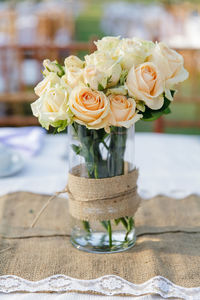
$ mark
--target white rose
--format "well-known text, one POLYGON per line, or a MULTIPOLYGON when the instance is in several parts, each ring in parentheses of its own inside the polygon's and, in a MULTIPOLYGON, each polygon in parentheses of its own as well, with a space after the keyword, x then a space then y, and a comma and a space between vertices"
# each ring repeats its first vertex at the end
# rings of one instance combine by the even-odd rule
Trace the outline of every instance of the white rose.
POLYGON ((64 73, 64 69, 58 64, 56 60, 52 62, 48 59, 46 59, 43 61, 43 65, 45 69, 44 68, 43 75, 46 76, 51 72, 52 72, 56 73, 58 76, 62 76, 64 73))
POLYGON ((97 47, 97 51, 98 50, 102 52, 109 52, 112 56, 112 54, 116 48, 119 44, 121 40, 120 41, 120 37, 112 37, 106 36, 108 37, 104 37, 100 40, 94 42, 97 47))
POLYGON ((130 96, 133 96, 136 100, 140 100, 144 101, 147 106, 155 110, 159 109, 163 106, 164 100, 163 94, 164 86, 162 78, 158 68, 154 63, 148 62, 144 63, 137 67, 132 67, 129 72, 127 78, 126 82, 126 86, 128 90, 130 96))
POLYGON ((133 65, 136 66, 140 64, 145 62, 146 58, 151 54, 152 50, 155 46, 153 42, 141 40, 135 38, 131 39, 125 38, 127 39, 122 39, 120 43, 113 54, 116 59, 120 59, 120 63, 123 69, 130 70, 130 69, 133 65))
POLYGON ((162 76, 165 81, 165 85, 167 89, 173 88, 174 85, 187 79, 188 77, 188 73, 184 68, 184 61, 182 55, 171 49, 163 43, 158 43, 155 48, 152 54, 148 60, 154 62, 158 67, 162 76))
POLYGON ((121 67, 119 63, 118 63, 114 60, 107 54, 96 51, 90 55, 85 56, 86 64, 86 66, 89 66, 94 65, 99 72, 104 73, 104 77, 109 80, 107 85, 108 87, 113 86, 117 84, 120 78, 121 72, 121 67))
POLYGON ((84 64, 84 62, 76 56, 72 55, 70 56, 69 56, 65 59, 64 64, 66 69, 70 67, 72 67, 83 68, 84 64))
POLYGON ((99 71, 95 66, 88 66, 84 68, 83 74, 84 80, 86 84, 87 85, 91 88, 97 90, 98 90, 99 83, 101 86, 105 88, 106 86, 107 80, 105 80, 105 75, 104 73, 99 71))
POLYGON ((107 73, 109 80, 107 86, 107 87, 111 87, 117 85, 117 84, 119 81, 121 73, 122 70, 120 64, 118 63, 113 64, 110 68, 108 68, 106 73, 107 73))
POLYGON ((43 93, 42 94, 40 98, 33 103, 31 105, 32 111, 34 116, 38 117, 38 118, 41 123, 41 124, 45 124, 45 126, 48 130, 49 125, 50 125, 57 121, 64 120, 68 120, 70 123, 71 114, 69 109, 68 100, 68 93, 66 89, 57 85, 54 86, 56 87, 52 87, 48 89, 43 93))
POLYGON ((45 90, 49 87, 55 86, 55 84, 59 84, 60 82, 60 78, 56 73, 50 72, 42 81, 38 83, 38 84, 34 89, 35 92, 37 96, 41 96, 44 91, 45 93, 45 90))
POLYGON ((78 85, 82 82, 83 82, 83 70, 77 67, 69 67, 66 71, 66 73, 63 77, 62 75, 62 80, 68 85, 72 88, 73 88, 78 85))

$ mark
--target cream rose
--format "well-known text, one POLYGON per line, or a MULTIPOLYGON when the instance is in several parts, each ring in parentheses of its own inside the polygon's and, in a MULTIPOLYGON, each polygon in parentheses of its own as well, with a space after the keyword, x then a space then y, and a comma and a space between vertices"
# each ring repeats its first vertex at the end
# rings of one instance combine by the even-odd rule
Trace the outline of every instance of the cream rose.
POLYGON ((32 110, 34 116, 38 117, 39 121, 48 129, 49 125, 50 125, 57 121, 64 120, 69 120, 70 123, 71 114, 69 109, 68 100, 68 94, 66 89, 57 85, 54 87, 52 87, 48 89, 43 93, 42 94, 40 98, 33 103, 31 105, 32 110))
POLYGON ((109 36, 105 37, 104 37, 100 40, 94 42, 97 47, 98 50, 102 52, 108 52, 112 55, 113 53, 120 43, 121 42, 120 37, 116 37, 109 36))
POLYGON ((84 62, 76 56, 72 55, 68 57, 67 57, 64 62, 65 67, 67 70, 70 66, 71 67, 83 68, 84 64, 84 62))
POLYGON ((86 67, 89 66, 95 66, 96 68, 99 72, 104 74, 104 76, 102 77, 106 78, 107 86, 109 87, 113 86, 117 84, 120 78, 121 72, 121 65, 114 60, 106 53, 105 53, 97 51, 90 55, 86 55, 85 57, 86 63, 86 67), (108 81, 107 83, 107 79, 109 79, 108 81))
POLYGON ((118 63, 114 63, 111 67, 107 69, 107 73, 109 80, 107 86, 107 87, 111 87, 116 85, 119 81, 122 69, 121 70, 121 65, 118 63))
POLYGON ((93 89, 98 90, 99 83, 100 85, 105 88, 106 87, 107 81, 105 77, 104 78, 104 73, 100 72, 95 66, 86 66, 83 72, 84 81, 89 87, 93 89))
POLYGON ((66 73, 63 77, 62 75, 62 80, 68 85, 72 88, 76 87, 78 85, 83 82, 83 70, 77 67, 69 67, 66 71, 66 73))
POLYGON ((44 69, 43 74, 45 76, 47 76, 50 72, 54 72, 55 73, 59 76, 62 76, 64 72, 63 68, 60 66, 58 64, 56 60, 51 62, 49 59, 45 59, 43 62, 44 69))
POLYGON ((122 95, 114 95, 114 94, 109 96, 110 105, 109 124, 109 125, 122 127, 121 126, 128 128, 136 122, 143 116, 141 115, 136 113, 136 103, 133 98, 128 98, 122 95))
POLYGON ((92 129, 97 129, 105 127, 107 123, 107 119, 106 118, 109 112, 109 103, 108 99, 105 95, 104 93, 98 91, 94 91, 89 88, 80 86, 80 87, 75 88, 72 92, 70 96, 69 101, 70 108, 74 115, 74 120, 78 123, 85 125, 89 128, 92 129))
POLYGON ((147 57, 151 54, 152 50, 155 46, 153 42, 141 40, 142 39, 132 38, 134 39, 124 38, 126 39, 122 39, 115 51, 113 55, 115 58, 120 60, 120 63, 123 69, 128 70, 134 65, 134 66, 138 66, 139 64, 144 63, 147 57))
POLYGON ((40 97, 42 94, 47 88, 55 86, 55 84, 59 84, 60 82, 60 78, 56 73, 50 72, 42 81, 38 83, 38 84, 34 89, 34 90, 36 94, 36 95, 40 97))
POLYGON ((126 82, 126 86, 128 90, 129 95, 134 97, 136 100, 140 100, 144 101, 147 106, 155 110, 159 109, 163 106, 164 100, 163 94, 164 86, 162 78, 157 66, 154 63, 149 62, 139 65, 141 66, 135 67, 133 66, 130 70, 128 74, 126 82))
POLYGON ((157 65, 160 71, 161 75, 165 81, 165 84, 166 88, 173 88, 174 85, 187 79, 188 77, 188 73, 184 68, 184 60, 182 56, 182 55, 171 49, 163 43, 158 43, 155 48, 152 54, 148 60, 151 61, 157 65))

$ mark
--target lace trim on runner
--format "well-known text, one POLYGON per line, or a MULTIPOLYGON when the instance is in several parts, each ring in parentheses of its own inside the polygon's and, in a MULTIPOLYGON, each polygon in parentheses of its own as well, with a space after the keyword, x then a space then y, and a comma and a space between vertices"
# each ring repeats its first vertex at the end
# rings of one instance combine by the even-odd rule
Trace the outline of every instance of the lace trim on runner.
POLYGON ((17 276, 11 275, 7 275, 3 276, 0 276, 0 292, 6 293, 15 292, 68 292, 72 291, 88 293, 96 293, 106 295, 119 295, 123 294, 136 296, 140 296, 150 294, 155 294, 159 295, 164 298, 174 297, 187 300, 190 299, 196 300, 200 299, 200 287, 196 288, 185 288, 174 284, 166 278, 159 276, 157 276, 149 280, 142 284, 135 284, 131 283, 120 277, 113 275, 107 275, 96 279, 90 280, 82 280, 73 278, 63 275, 55 275, 42 280, 36 282, 23 279, 17 276))

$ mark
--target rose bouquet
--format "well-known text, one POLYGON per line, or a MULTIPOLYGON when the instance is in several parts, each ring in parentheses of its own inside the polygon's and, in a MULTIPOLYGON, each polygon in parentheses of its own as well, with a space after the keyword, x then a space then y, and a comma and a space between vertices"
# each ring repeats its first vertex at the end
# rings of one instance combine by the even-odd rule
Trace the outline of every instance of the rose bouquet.
POLYGON ((41 125, 47 129, 51 126, 58 132, 63 131, 69 124, 72 140, 70 161, 73 166, 70 170, 68 188, 70 203, 70 213, 77 220, 81 220, 83 227, 79 224, 75 226, 72 232, 72 241, 77 247, 91 251, 121 251, 133 245, 135 240, 133 215, 137 208, 139 203, 136 191, 136 185, 137 175, 132 157, 133 145, 133 133, 134 123, 140 120, 152 121, 158 118, 162 115, 170 113, 170 104, 173 100, 176 84, 187 79, 188 73, 184 68, 184 62, 182 56, 162 43, 155 43, 138 39, 121 39, 117 37, 105 37, 95 43, 98 49, 93 53, 85 56, 84 62, 75 56, 70 56, 65 59, 64 66, 55 61, 44 60, 44 78, 35 88, 35 93, 39 96, 38 100, 31 105, 33 113, 38 118, 41 125), (90 226, 98 219, 104 231, 95 225, 90 226), (123 233, 116 227, 120 225, 123 226, 123 233))

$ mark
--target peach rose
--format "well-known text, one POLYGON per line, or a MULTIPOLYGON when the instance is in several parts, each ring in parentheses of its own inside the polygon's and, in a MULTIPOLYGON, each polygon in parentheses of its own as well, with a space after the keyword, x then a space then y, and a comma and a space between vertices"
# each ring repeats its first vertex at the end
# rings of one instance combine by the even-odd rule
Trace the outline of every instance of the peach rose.
POLYGON ((164 84, 160 73, 157 66, 154 63, 148 62, 142 64, 135 68, 134 65, 129 71, 126 82, 126 86, 128 90, 130 96, 133 96, 136 100, 140 100, 144 101, 147 106, 155 110, 159 109, 163 106, 164 100, 163 96, 164 88, 164 84))
POLYGON ((115 95, 113 94, 109 96, 110 104, 109 124, 113 126, 117 126, 121 127, 122 126, 128 128, 132 125, 142 117, 142 115, 137 114, 136 109, 136 103, 133 98, 128 98, 122 95, 115 95))
POLYGON ((155 48, 152 54, 148 60, 156 64, 158 67, 160 71, 161 75, 165 81, 165 84, 166 88, 171 88, 176 84, 185 80, 188 78, 188 73, 184 68, 183 63, 184 65, 184 60, 182 56, 182 55, 171 49, 163 43, 158 43, 155 48))
POLYGON ((109 112, 109 103, 108 99, 104 93, 98 91, 94 91, 89 88, 82 86, 80 86, 72 90, 69 100, 70 109, 74 115, 74 120, 78 123, 86 126, 91 129, 99 129, 105 127, 107 122, 107 116, 109 112))

